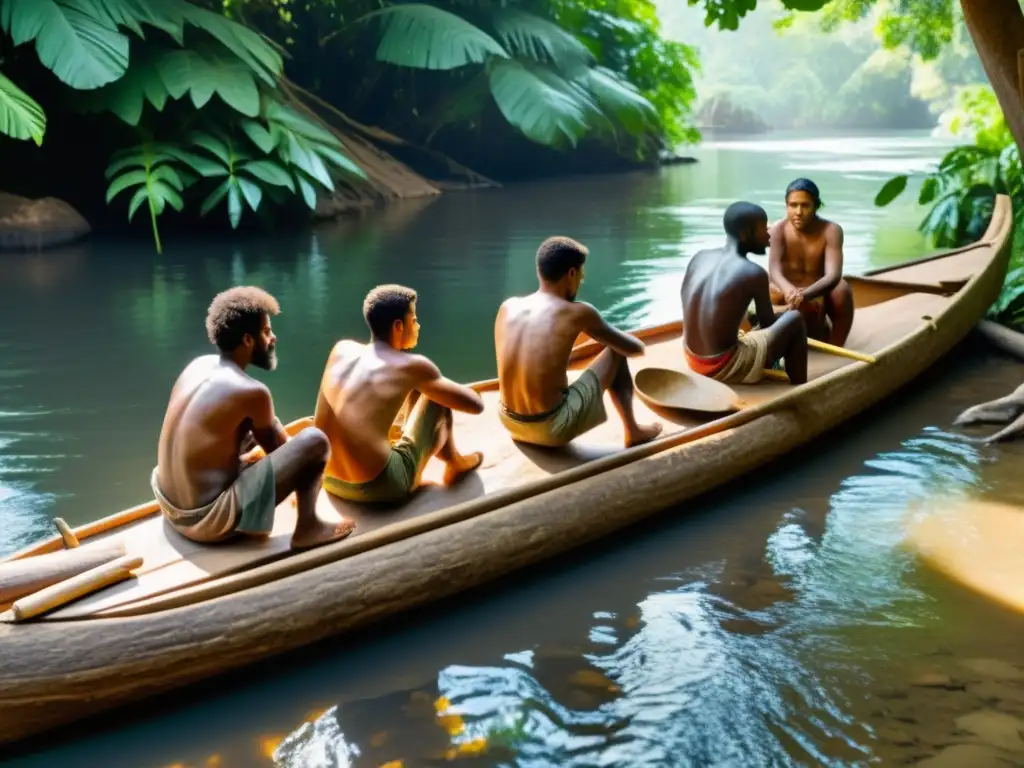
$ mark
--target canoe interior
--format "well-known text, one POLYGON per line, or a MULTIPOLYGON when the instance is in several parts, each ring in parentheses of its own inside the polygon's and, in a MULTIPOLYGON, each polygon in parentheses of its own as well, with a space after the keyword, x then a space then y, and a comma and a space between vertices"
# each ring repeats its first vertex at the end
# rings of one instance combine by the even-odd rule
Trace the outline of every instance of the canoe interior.
MULTIPOLYGON (((321 491, 317 509, 324 518, 336 518, 339 514, 357 521, 355 532, 345 541, 329 547, 339 548, 378 529, 514 488, 529 489, 533 484, 576 466, 623 450, 623 431, 606 393, 607 421, 560 451, 515 444, 507 435, 497 417, 497 393, 494 381, 480 384, 487 409, 481 416, 455 415, 456 443, 462 451, 482 450, 485 457, 482 468, 451 489, 437 486, 443 466, 432 459, 423 478, 429 484, 404 505, 380 509, 357 508, 321 491)), ((265 542, 241 541, 207 547, 190 542, 173 531, 150 503, 75 530, 85 547, 116 537, 124 539, 127 554, 143 556, 145 562, 134 578, 76 601, 37 620, 42 621, 97 619, 129 606, 145 606, 147 600, 225 578, 289 556, 289 540, 296 516, 292 497, 279 506, 272 535, 265 542)), ((876 354, 943 314, 968 281, 992 261, 1003 244, 984 241, 938 258, 888 270, 875 276, 850 278, 857 313, 847 348, 876 354)), ((648 343, 645 355, 629 361, 632 372, 651 366, 687 371, 681 344, 681 322, 637 333, 648 343)), ((689 415, 679 412, 655 412, 635 398, 638 420, 660 421, 666 434, 684 431, 723 417, 689 415)), ((794 390, 788 383, 763 381, 758 385, 734 385, 742 408, 751 408, 794 390)), ((812 351, 809 362, 809 375, 812 380, 845 366, 866 364, 812 351)), ((11 556, 24 557, 61 548, 57 537, 11 556)), ((581 345, 571 378, 600 347, 592 342, 581 345)), ((309 418, 289 426, 292 431, 305 427, 309 418)))

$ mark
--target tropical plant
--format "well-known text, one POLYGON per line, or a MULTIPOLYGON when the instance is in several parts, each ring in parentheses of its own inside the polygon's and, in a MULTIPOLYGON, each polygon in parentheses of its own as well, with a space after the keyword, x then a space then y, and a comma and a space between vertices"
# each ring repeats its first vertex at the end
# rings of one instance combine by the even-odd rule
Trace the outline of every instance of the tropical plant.
MULTIPOLYGON (((945 155, 934 170, 926 175, 920 187, 918 204, 932 206, 919 227, 937 247, 956 247, 976 240, 984 231, 991 217, 996 195, 1003 194, 1012 198, 1019 222, 1024 212, 1024 192, 1019 151, 1010 134, 992 90, 984 85, 962 90, 957 109, 944 116, 944 121, 953 135, 971 135, 974 143, 956 147, 945 155)), ((875 204, 884 207, 897 198, 907 187, 909 176, 903 173, 890 179, 876 195, 875 204)))
MULTIPOLYGON (((256 213, 265 197, 282 204, 297 195, 311 208, 316 206, 317 187, 334 190, 333 174, 365 177, 335 136, 283 103, 278 87, 283 68, 282 56, 259 34, 216 13, 181 0, 152 3, 141 0, 107 0, 93 4, 59 0, 0 0, 0 26, 15 47, 34 41, 38 59, 64 84, 75 90, 74 107, 83 112, 112 112, 140 136, 138 144, 115 153, 108 168, 107 203, 124 191, 134 191, 128 202, 129 221, 146 202, 157 250, 163 250, 156 221, 168 206, 182 212, 188 192, 203 192, 202 215, 224 201, 231 227, 239 227, 245 204, 256 213), (143 27, 154 27, 159 34, 145 34, 143 27)), ((0 130, 13 138, 43 140, 46 119, 41 107, 11 82, 0 75, 0 130)))
MULTIPOLYGON (((481 65, 487 91, 506 120, 534 142, 555 147, 576 146, 580 139, 594 130, 622 130, 637 137, 656 128, 657 114, 652 104, 618 73, 599 65, 594 55, 574 36, 553 22, 517 8, 496 8, 487 12, 477 7, 461 15, 432 4, 406 3, 390 5, 361 17, 359 24, 377 24, 380 38, 375 54, 377 61, 410 68, 434 70, 453 70, 469 65, 481 65)), ((478 111, 483 104, 478 97, 484 83, 472 78, 468 87, 453 93, 441 109, 431 135, 454 118, 463 118, 474 106, 478 111)))
MULTIPOLYGON (((919 227, 937 247, 958 247, 979 239, 991 219, 996 195, 1002 194, 1010 197, 1013 203, 1015 222, 1014 262, 1019 264, 1024 220, 1024 185, 1019 150, 1008 129, 991 88, 979 86, 965 89, 960 94, 958 107, 943 116, 943 121, 954 135, 970 135, 974 143, 954 147, 923 180, 917 202, 931 207, 919 227)), ((1024 267, 1014 267, 1007 275, 1000 297, 989 310, 990 317, 1011 326, 1024 328, 1024 267)), ((908 175, 899 175, 886 182, 876 196, 875 205, 885 206, 897 198, 908 186, 908 175)))

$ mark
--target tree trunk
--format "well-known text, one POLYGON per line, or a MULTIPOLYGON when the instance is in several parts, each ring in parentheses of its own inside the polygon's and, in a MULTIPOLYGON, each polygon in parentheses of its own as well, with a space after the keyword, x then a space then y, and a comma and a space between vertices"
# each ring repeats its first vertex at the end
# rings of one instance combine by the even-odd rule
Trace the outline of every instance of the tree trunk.
POLYGON ((1024 156, 1024 16, 1018 0, 960 0, 966 25, 987 75, 997 97, 1009 128, 1024 156))

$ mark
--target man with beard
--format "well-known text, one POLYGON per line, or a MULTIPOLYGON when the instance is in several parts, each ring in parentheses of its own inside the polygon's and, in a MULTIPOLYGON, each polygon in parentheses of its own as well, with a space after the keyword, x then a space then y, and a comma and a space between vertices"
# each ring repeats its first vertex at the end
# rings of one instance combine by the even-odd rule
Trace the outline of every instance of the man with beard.
POLYGON ((603 394, 607 389, 623 423, 626 447, 653 440, 662 430, 661 424, 639 425, 633 412, 633 383, 626 358, 642 355, 645 347, 641 341, 609 325, 595 308, 588 303, 575 301, 583 278, 588 249, 569 237, 550 237, 540 245, 536 257, 539 288, 529 296, 506 299, 496 316, 495 334, 500 394, 499 417, 514 441, 557 448, 606 421, 603 394), (573 344, 580 332, 607 346, 574 383, 568 384, 567 367, 573 344))
POLYGON ((843 231, 840 225, 817 216, 821 203, 818 187, 809 179, 799 178, 790 183, 785 193, 786 217, 772 228, 769 267, 773 304, 800 311, 804 316, 810 337, 839 346, 844 345, 852 328, 854 311, 852 291, 848 283, 842 279, 843 265, 843 231))
POLYGON ((807 340, 805 323, 799 311, 789 311, 777 317, 770 301, 768 276, 762 268, 748 260, 747 253, 764 254, 770 240, 766 212, 759 206, 746 202, 735 202, 725 211, 723 222, 727 238, 725 247, 700 251, 691 260, 685 273, 681 291, 684 321, 684 351, 690 370, 723 382, 753 384, 763 377, 765 367, 782 358, 791 383, 799 384, 807 381, 807 340), (759 328, 743 335, 739 329, 753 300, 759 328))
POLYGON ((264 537, 272 530, 275 507, 295 491, 298 520, 290 543, 294 549, 306 549, 346 537, 354 527, 350 520, 331 525, 316 516, 316 501, 329 451, 328 441, 320 430, 309 427, 290 439, 276 416, 269 388, 244 372, 249 363, 267 371, 276 369, 276 340, 269 317, 280 312, 276 299, 257 287, 235 287, 214 297, 205 322, 209 340, 220 352, 194 359, 179 376, 171 392, 158 446, 158 464, 151 476, 151 488, 164 515, 180 534, 199 543, 216 543, 241 535, 264 537), (267 455, 258 459, 259 450, 244 459, 240 454, 248 444, 256 443, 267 455))
POLYGON ((416 314, 417 292, 401 285, 382 285, 372 289, 363 302, 364 319, 371 333, 370 344, 345 339, 336 344, 325 365, 313 423, 330 439, 331 455, 324 477, 324 489, 337 497, 360 503, 391 503, 405 500, 420 485, 421 475, 430 458, 435 455, 445 464, 444 485, 451 485, 482 463, 482 453, 460 454, 454 446, 452 409, 473 414, 481 414, 485 403, 476 391, 442 376, 437 366, 426 357, 409 352, 417 345, 420 328, 416 314), (408 414, 403 430, 395 424, 401 410, 408 414), (390 439, 393 426, 400 432, 393 445, 390 439))

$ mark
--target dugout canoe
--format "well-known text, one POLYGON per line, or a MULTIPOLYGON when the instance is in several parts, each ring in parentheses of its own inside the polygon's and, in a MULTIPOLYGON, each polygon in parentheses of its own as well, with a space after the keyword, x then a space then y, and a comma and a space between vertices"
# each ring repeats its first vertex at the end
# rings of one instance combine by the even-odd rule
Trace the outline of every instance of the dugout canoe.
MULTIPOLYGON (((999 196, 988 231, 972 245, 848 279, 855 297, 856 319, 846 347, 875 355, 875 364, 811 352, 809 383, 796 387, 776 381, 736 387, 741 409, 717 418, 653 412, 637 400, 639 418, 661 420, 666 433, 650 444, 623 450, 621 428, 611 408, 609 421, 559 452, 515 445, 497 422, 497 381, 478 382, 487 407, 482 416, 455 416, 460 449, 485 451, 484 466, 453 489, 426 487, 405 505, 382 511, 358 510, 321 492, 318 509, 324 518, 343 514, 357 520, 356 532, 344 541, 294 555, 287 550, 295 512, 289 500, 282 504, 269 541, 199 547, 167 528, 152 501, 74 529, 82 548, 123 542, 126 556, 145 559, 135 576, 24 623, 0 622, 0 743, 13 742, 89 715, 236 668, 459 592, 590 541, 719 486, 816 437, 866 409, 922 373, 968 334, 999 294, 1010 256, 1012 212, 1008 197, 999 196)), ((636 332, 648 344, 645 356, 631 361, 633 371, 650 366, 685 370, 679 321, 636 332)), ((4 562, 55 552, 65 546, 60 535, 9 556, 4 562)), ((574 368, 582 367, 601 347, 584 340, 576 347, 574 368)), ((432 461, 424 478, 437 480, 441 467, 432 461)), ((309 418, 288 425, 293 434, 310 424, 309 418)))

